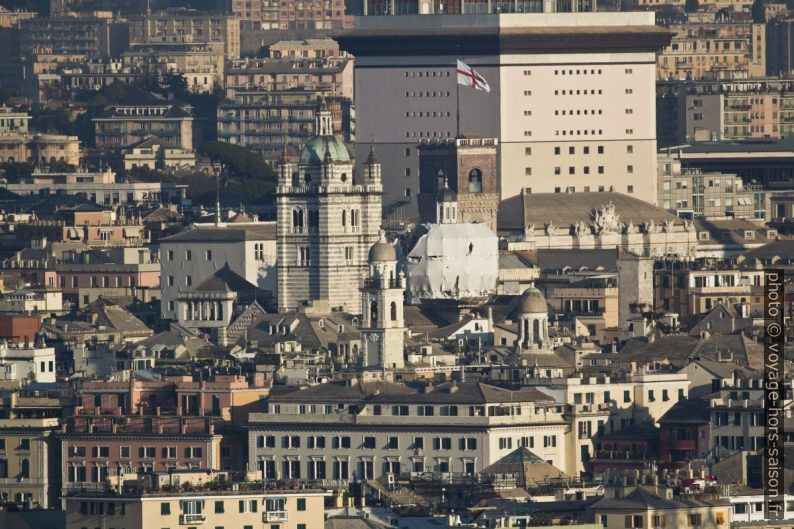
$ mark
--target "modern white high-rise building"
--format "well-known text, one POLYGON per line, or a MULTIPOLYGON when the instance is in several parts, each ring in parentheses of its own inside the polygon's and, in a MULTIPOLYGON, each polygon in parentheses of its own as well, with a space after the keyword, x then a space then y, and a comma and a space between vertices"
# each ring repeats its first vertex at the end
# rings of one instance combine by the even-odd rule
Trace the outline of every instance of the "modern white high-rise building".
POLYGON ((559 192, 613 190, 653 202, 655 198, 654 174, 656 170, 655 53, 670 40, 670 34, 656 25, 652 12, 536 13, 491 15, 383 16, 359 17, 354 30, 339 38, 341 47, 356 56, 355 79, 358 137, 368 140, 358 145, 358 160, 364 160, 372 138, 383 165, 384 214, 416 215, 419 184, 417 143, 464 135, 499 139, 499 189, 502 200, 519 194, 523 187, 535 192, 559 192), (490 83, 490 93, 456 85, 456 66, 458 58, 475 69, 490 83))

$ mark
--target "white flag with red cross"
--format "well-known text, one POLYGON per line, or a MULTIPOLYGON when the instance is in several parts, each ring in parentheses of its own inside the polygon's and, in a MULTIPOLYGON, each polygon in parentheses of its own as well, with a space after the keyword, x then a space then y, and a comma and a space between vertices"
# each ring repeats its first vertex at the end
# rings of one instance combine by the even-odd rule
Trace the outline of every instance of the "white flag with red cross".
POLYGON ((457 60, 457 84, 471 87, 477 90, 485 91, 486 93, 490 93, 490 86, 483 76, 471 67, 459 60, 457 60))

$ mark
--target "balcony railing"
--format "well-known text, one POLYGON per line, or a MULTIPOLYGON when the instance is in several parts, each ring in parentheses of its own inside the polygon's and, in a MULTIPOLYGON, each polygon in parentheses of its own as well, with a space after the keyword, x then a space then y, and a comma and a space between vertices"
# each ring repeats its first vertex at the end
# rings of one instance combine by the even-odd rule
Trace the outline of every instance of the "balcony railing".
POLYGON ((200 524, 206 522, 206 515, 202 514, 180 514, 179 521, 180 525, 196 524, 200 524))
POLYGON ((276 522, 284 522, 288 521, 289 517, 289 513, 286 511, 267 511, 263 513, 263 522, 267 523, 276 522))

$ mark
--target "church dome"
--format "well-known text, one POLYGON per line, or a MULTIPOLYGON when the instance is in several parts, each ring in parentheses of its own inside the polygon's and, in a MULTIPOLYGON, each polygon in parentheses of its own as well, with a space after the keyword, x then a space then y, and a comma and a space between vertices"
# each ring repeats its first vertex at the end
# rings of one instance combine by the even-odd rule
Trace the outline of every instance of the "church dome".
POLYGON ((323 162, 327 151, 329 153, 331 162, 351 162, 352 160, 348 149, 342 140, 334 136, 316 136, 303 146, 300 156, 299 164, 302 166, 320 166, 323 162))
POLYGON ((439 190, 437 194, 437 203, 448 203, 457 201, 457 196, 454 190, 450 189, 450 188, 446 186, 439 190))
POLYGON ((381 262, 396 261, 397 259, 396 252, 393 245, 390 244, 386 241, 385 236, 381 235, 381 239, 370 248, 368 256, 370 263, 381 262))
POLYGON ((519 314, 538 313, 548 313, 548 308, 547 303, 545 298, 541 291, 534 287, 528 287, 521 297, 518 312, 519 314))

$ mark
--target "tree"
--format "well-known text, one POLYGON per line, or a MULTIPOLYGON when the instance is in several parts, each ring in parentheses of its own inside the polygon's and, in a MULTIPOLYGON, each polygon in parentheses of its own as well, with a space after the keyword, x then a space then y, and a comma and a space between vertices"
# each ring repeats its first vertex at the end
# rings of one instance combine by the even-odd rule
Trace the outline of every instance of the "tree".
POLYGON ((252 152, 240 146, 218 141, 209 141, 199 147, 198 152, 208 158, 214 166, 218 166, 219 174, 227 180, 234 178, 241 179, 250 178, 275 180, 275 174, 270 166, 252 152))
POLYGON ((216 177, 216 183, 219 188, 227 188, 234 194, 238 193, 244 198, 260 201, 269 199, 275 189, 275 174, 270 166, 252 152, 242 147, 218 141, 211 141, 205 143, 198 148, 198 152, 209 159, 216 177))
POLYGON ((688 13, 696 13, 699 8, 699 1, 697 0, 686 0, 685 5, 685 12, 688 13))
POLYGON ((766 23, 766 11, 765 6, 763 0, 754 0, 752 5, 751 10, 752 19, 754 23, 766 23))

